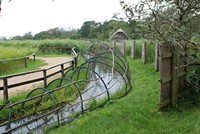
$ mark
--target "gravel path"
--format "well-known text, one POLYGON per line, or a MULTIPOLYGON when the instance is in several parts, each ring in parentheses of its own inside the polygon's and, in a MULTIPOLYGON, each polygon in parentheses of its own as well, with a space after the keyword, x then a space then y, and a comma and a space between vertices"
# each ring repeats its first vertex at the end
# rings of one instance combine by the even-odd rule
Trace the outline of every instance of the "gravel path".
MULTIPOLYGON (((8 91, 9 97, 13 95, 16 95, 20 93, 21 92, 31 90, 38 87, 43 87, 43 82, 41 81, 42 82, 37 82, 30 84, 25 85, 13 88, 8 89, 8 91)), ((40 59, 45 61, 46 65, 39 68, 40 69, 44 69, 57 64, 65 62, 73 58, 71 57, 56 57, 48 58, 40 57, 36 57, 36 59, 40 59)), ((39 73, 30 74, 16 77, 8 79, 8 84, 14 84, 20 82, 26 81, 28 80, 32 80, 37 78, 41 78, 43 75, 43 73, 41 72, 37 72, 39 73)), ((51 74, 61 69, 59 65, 58 67, 51 69, 47 71, 47 74, 51 74)), ((61 76, 60 74, 57 75, 48 79, 48 83, 49 82, 54 79, 61 76)), ((3 91, 0 91, 0 99, 3 99, 3 91)), ((0 85, 3 86, 3 83, 1 79, 0 81, 0 85)), ((68 64, 64 66, 68 66, 68 64)))

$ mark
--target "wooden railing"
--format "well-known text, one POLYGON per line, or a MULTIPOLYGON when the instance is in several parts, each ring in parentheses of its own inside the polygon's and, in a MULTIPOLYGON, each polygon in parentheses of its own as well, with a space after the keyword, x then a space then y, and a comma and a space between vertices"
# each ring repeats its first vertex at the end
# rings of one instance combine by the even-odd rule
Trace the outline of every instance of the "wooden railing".
POLYGON ((41 81, 43 81, 45 89, 47 86, 47 79, 58 74, 59 73, 61 73, 62 77, 64 75, 64 71, 68 69, 77 65, 77 59, 78 55, 75 51, 73 47, 71 51, 73 57, 72 59, 67 61, 50 67, 43 69, 32 71, 31 71, 15 74, 3 76, 0 77, 0 80, 2 80, 4 85, 0 86, 0 91, 4 90, 3 91, 4 101, 7 102, 8 100, 8 90, 12 90, 10 89, 12 88, 24 85, 41 81), (9 79, 15 77, 23 76, 25 75, 38 73, 41 72, 42 72, 43 76, 39 78, 35 78, 31 80, 27 80, 25 81, 12 84, 9 84, 9 79), (51 74, 47 74, 47 71, 55 68, 60 66, 60 70, 57 71, 51 74), (66 64, 70 63, 72 64, 66 67, 65 66, 66 64))
POLYGON ((10 61, 23 60, 24 58, 24 65, 26 69, 27 67, 27 59, 31 57, 33 57, 35 63, 35 53, 32 53, 32 54, 22 57, 9 59, 1 60, 0 61, 0 62, 5 63, 10 61))

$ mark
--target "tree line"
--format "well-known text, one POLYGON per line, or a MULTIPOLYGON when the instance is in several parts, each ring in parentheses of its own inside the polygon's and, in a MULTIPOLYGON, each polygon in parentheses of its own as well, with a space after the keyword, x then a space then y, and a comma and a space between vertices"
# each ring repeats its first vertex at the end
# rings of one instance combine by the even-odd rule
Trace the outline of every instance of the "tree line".
MULTIPOLYGON (((108 40, 113 33, 120 28, 124 30, 129 36, 130 39, 138 39, 142 37, 143 36, 141 32, 142 26, 141 28, 142 22, 137 22, 129 20, 127 21, 123 20, 122 18, 118 19, 117 16, 114 16, 114 18, 108 21, 100 22, 96 22, 93 20, 84 22, 80 29, 67 29, 56 27, 57 28, 52 28, 48 30, 39 32, 34 35, 30 32, 25 33, 23 36, 18 35, 10 38, 13 40, 29 40, 34 39, 34 40, 53 39, 75 39, 86 38, 91 39, 108 40), (136 23, 140 23, 140 25, 136 25, 136 23)), ((3 40, 7 39, 5 37, 1 37, 2 41, 3 40)))

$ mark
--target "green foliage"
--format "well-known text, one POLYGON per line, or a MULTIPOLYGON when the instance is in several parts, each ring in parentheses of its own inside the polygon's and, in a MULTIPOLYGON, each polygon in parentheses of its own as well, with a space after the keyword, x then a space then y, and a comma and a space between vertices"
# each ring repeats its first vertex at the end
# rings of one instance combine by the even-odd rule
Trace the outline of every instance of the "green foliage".
POLYGON ((186 75, 186 79, 188 86, 188 88, 184 97, 187 99, 184 101, 188 101, 193 103, 194 104, 200 104, 200 66, 195 66, 191 68, 190 67, 190 71, 188 71, 186 75))

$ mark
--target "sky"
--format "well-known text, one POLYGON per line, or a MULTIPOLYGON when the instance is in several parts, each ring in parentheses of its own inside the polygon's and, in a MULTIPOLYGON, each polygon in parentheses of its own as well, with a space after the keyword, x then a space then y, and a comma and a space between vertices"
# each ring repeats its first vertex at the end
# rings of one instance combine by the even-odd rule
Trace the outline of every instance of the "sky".
POLYGON ((119 13, 125 17, 124 13, 119 3, 119 0, 53 0, 38 0, 12 0, 11 2, 7 2, 10 0, 2 0, 1 8, 2 8, 0 19, 0 37, 5 36, 6 38, 18 35, 24 36, 23 35, 28 32, 32 32, 33 35, 39 32, 47 30, 51 28, 59 27, 72 28, 80 28, 85 21, 95 20, 97 22, 103 22, 111 19, 114 13, 119 13))

